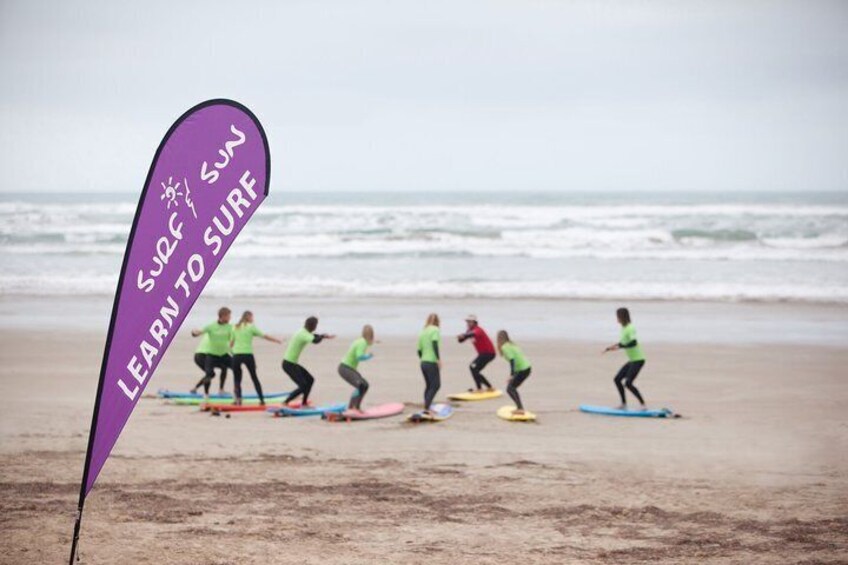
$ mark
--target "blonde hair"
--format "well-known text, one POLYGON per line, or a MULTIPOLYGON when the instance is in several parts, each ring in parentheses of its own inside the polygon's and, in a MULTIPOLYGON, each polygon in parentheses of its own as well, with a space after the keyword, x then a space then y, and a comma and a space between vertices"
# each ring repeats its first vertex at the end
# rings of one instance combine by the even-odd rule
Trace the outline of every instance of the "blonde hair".
POLYGON ((425 327, 432 325, 437 327, 440 326, 440 319, 437 313, 432 313, 430 314, 429 314, 426 320, 425 327))
POLYGON ((362 332, 362 336, 368 343, 372 343, 374 340, 374 329, 369 323, 363 326, 362 332))
POLYGON ((498 351, 502 354, 502 348, 506 343, 510 343, 511 340, 508 334, 505 330, 500 330, 497 334, 497 339, 496 337, 498 351))
POLYGON ((239 321, 236 325, 236 327, 240 328, 245 324, 247 323, 248 318, 253 316, 251 315, 253 315, 251 311, 244 311, 239 321))

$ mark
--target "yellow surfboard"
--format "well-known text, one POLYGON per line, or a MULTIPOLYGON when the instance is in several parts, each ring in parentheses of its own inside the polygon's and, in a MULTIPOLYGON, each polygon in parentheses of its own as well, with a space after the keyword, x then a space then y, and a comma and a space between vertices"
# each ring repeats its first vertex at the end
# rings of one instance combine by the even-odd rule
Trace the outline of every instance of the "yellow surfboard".
POLYGON ((498 390, 480 390, 482 391, 465 392, 463 393, 453 394, 448 397, 450 400, 461 401, 472 401, 487 400, 497 398, 503 395, 502 391, 498 390))
POLYGON ((503 406, 497 410, 497 416, 505 420, 509 421, 528 422, 532 422, 536 420, 536 415, 529 411, 525 410, 523 414, 517 415, 513 413, 517 407, 510 405, 508 406, 503 406))

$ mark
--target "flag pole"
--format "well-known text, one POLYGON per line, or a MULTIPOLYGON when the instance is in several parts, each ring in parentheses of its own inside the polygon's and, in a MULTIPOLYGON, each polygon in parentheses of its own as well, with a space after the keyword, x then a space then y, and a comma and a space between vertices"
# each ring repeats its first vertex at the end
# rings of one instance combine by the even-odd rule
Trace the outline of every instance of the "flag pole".
POLYGON ((112 313, 103 356, 90 429, 88 443, 81 482, 78 506, 75 522, 69 564, 73 565, 77 554, 84 505, 87 493, 86 489, 90 470, 90 466, 96 432, 104 382, 105 382, 106 366, 112 340, 117 314, 117 309, 130 249, 134 238, 140 209, 146 190, 143 190, 131 231, 129 236, 113 304, 112 313))
MULTIPOLYGON (((76 557, 86 494, 86 487, 88 480, 92 452, 100 406, 101 394, 104 380, 106 359, 106 353, 104 353, 100 377, 95 404, 93 412, 88 444, 80 489, 80 493, 77 512, 76 516, 69 563, 73 565, 76 557)), ((109 338, 107 339, 106 352, 108 352, 111 340, 112 328, 115 318, 113 310, 112 322, 110 324, 109 338)))
MULTIPOLYGON (((89 437, 81 482, 77 513, 76 515, 69 564, 73 565, 77 554, 80 531, 90 469, 91 460, 96 434, 101 402, 107 367, 107 362, 112 343, 120 297, 132 247, 141 212, 150 183, 155 165, 164 146, 172 132, 183 119, 182 116, 169 130, 157 149, 154 158, 147 175, 136 209, 123 258, 120 272, 114 297, 110 321, 102 359, 100 372, 90 428, 89 437)), ((191 110, 184 115, 190 114, 191 110)))

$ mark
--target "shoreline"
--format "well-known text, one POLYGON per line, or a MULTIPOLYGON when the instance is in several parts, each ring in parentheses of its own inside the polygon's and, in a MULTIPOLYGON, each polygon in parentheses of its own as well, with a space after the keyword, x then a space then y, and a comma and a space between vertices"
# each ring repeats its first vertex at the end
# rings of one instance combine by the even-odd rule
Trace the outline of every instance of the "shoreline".
MULTIPOLYGON (((233 295, 210 295, 204 294, 199 299, 212 301, 252 300, 269 302, 280 301, 321 302, 364 302, 373 301, 403 303, 412 302, 461 302, 468 301, 481 302, 502 301, 506 300, 527 302, 602 303, 630 303, 659 305, 664 304, 728 305, 738 305, 818 307, 844 307, 848 310, 848 302, 837 300, 769 299, 715 299, 671 298, 663 300, 652 298, 634 297, 617 299, 584 297, 555 297, 511 295, 507 296, 438 296, 404 297, 368 295, 340 296, 308 296, 293 294, 282 294, 278 296, 264 295, 245 295, 244 299, 233 295)), ((34 294, 13 292, 15 293, 0 293, 0 301, 21 299, 26 301, 45 300, 63 300, 68 301, 81 300, 112 301, 115 293, 89 294, 84 295, 72 294, 34 294)))
MULTIPOLYGON (((641 339, 646 343, 732 344, 842 345, 848 335, 848 304, 773 303, 732 303, 685 301, 597 301, 562 299, 437 299, 297 298, 257 298, 225 299, 201 296, 189 315, 183 328, 203 326, 211 320, 219 306, 228 305, 236 315, 243 309, 254 310, 259 328, 279 337, 286 337, 300 327, 306 316, 315 315, 322 319, 322 328, 333 333, 356 334, 364 323, 372 323, 380 336, 416 336, 425 317, 431 311, 439 312, 443 321, 443 334, 453 335, 462 331, 464 315, 475 313, 489 333, 504 328, 524 339, 552 339, 582 342, 611 342, 617 340, 618 328, 613 314, 618 306, 629 305, 641 339)), ((21 296, 0 295, 0 330, 68 330, 106 333, 113 297, 21 296)))

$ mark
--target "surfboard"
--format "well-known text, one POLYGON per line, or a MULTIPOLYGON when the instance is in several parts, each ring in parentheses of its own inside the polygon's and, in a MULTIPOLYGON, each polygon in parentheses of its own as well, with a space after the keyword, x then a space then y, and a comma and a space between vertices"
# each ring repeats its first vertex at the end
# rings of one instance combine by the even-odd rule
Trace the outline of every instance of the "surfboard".
MULTIPOLYGON (((174 398, 167 399, 170 403, 178 405, 186 405, 193 406, 205 404, 203 397, 196 398, 192 397, 174 398)), ((274 393, 265 395, 266 402, 280 401, 288 395, 288 393, 274 393)), ((233 404, 234 400, 232 397, 224 398, 213 398, 210 394, 210 403, 215 404, 233 404)), ((259 404, 259 399, 243 397, 243 401, 244 405, 248 405, 259 404)))
MULTIPOLYGON (((166 389, 159 389, 156 395, 160 398, 168 399, 187 398, 202 398, 204 395, 197 393, 173 391, 166 389)), ((219 399, 232 398, 232 393, 224 393, 222 394, 210 394, 209 399, 219 399)))
POLYGON ((347 409, 340 413, 326 413, 322 416, 329 421, 352 421, 385 418, 401 414, 404 409, 404 403, 388 403, 375 406, 361 411, 347 410, 347 409))
POLYGON ((454 394, 448 396, 449 400, 462 401, 474 401, 487 400, 497 398, 503 395, 502 391, 496 389, 494 390, 468 391, 466 392, 454 394))
POLYGON ((346 409, 347 405, 346 403, 337 403, 335 404, 329 404, 318 406, 301 408, 297 408, 284 406, 278 409, 275 413, 275 415, 284 416, 293 416, 297 417, 310 416, 319 416, 329 412, 341 413, 346 409))
MULTIPOLYGON (((263 411, 269 407, 258 404, 245 404, 239 405, 215 403, 199 404, 201 411, 230 412, 240 412, 263 411)), ((276 405, 278 409, 282 405, 276 405)))
MULTIPOLYGON (((229 412, 252 412, 275 411, 281 409, 283 404, 269 404, 265 405, 255 404, 244 404, 240 405, 228 404, 211 403, 200 405, 201 410, 206 411, 229 412)), ((300 403, 292 403, 291 407, 299 407, 300 403)))
POLYGON ((639 409, 626 409, 624 410, 616 408, 590 405, 580 405, 580 411, 587 413, 612 416, 629 417, 658 418, 675 417, 676 415, 673 411, 667 408, 643 410, 639 409))
MULTIPOLYGON (((275 415, 279 415, 278 412, 285 406, 292 408, 299 409, 304 407, 301 401, 295 401, 285 405, 281 403, 266 406, 266 411, 275 415)), ((313 407, 314 405, 311 401, 305 406, 309 407, 313 407)))
POLYGON ((426 414, 423 410, 410 415, 407 419, 410 422, 437 422, 445 420, 451 417, 453 413, 453 408, 447 404, 434 404, 430 406, 432 414, 426 414))
POLYGON ((516 409, 516 407, 512 405, 503 406, 497 410, 497 416, 507 421, 522 422, 532 422, 536 420, 536 415, 529 411, 525 410, 523 414, 518 415, 513 413, 516 409))
MULTIPOLYGON (((203 395, 199 393, 172 391, 165 389, 159 389, 157 392, 157 397, 165 399, 194 398, 203 399, 203 395)), ((222 394, 209 394, 209 400, 228 399, 233 398, 233 394, 226 392, 222 394)), ((257 399, 259 398, 257 394, 245 394, 241 397, 244 399, 257 399)))

